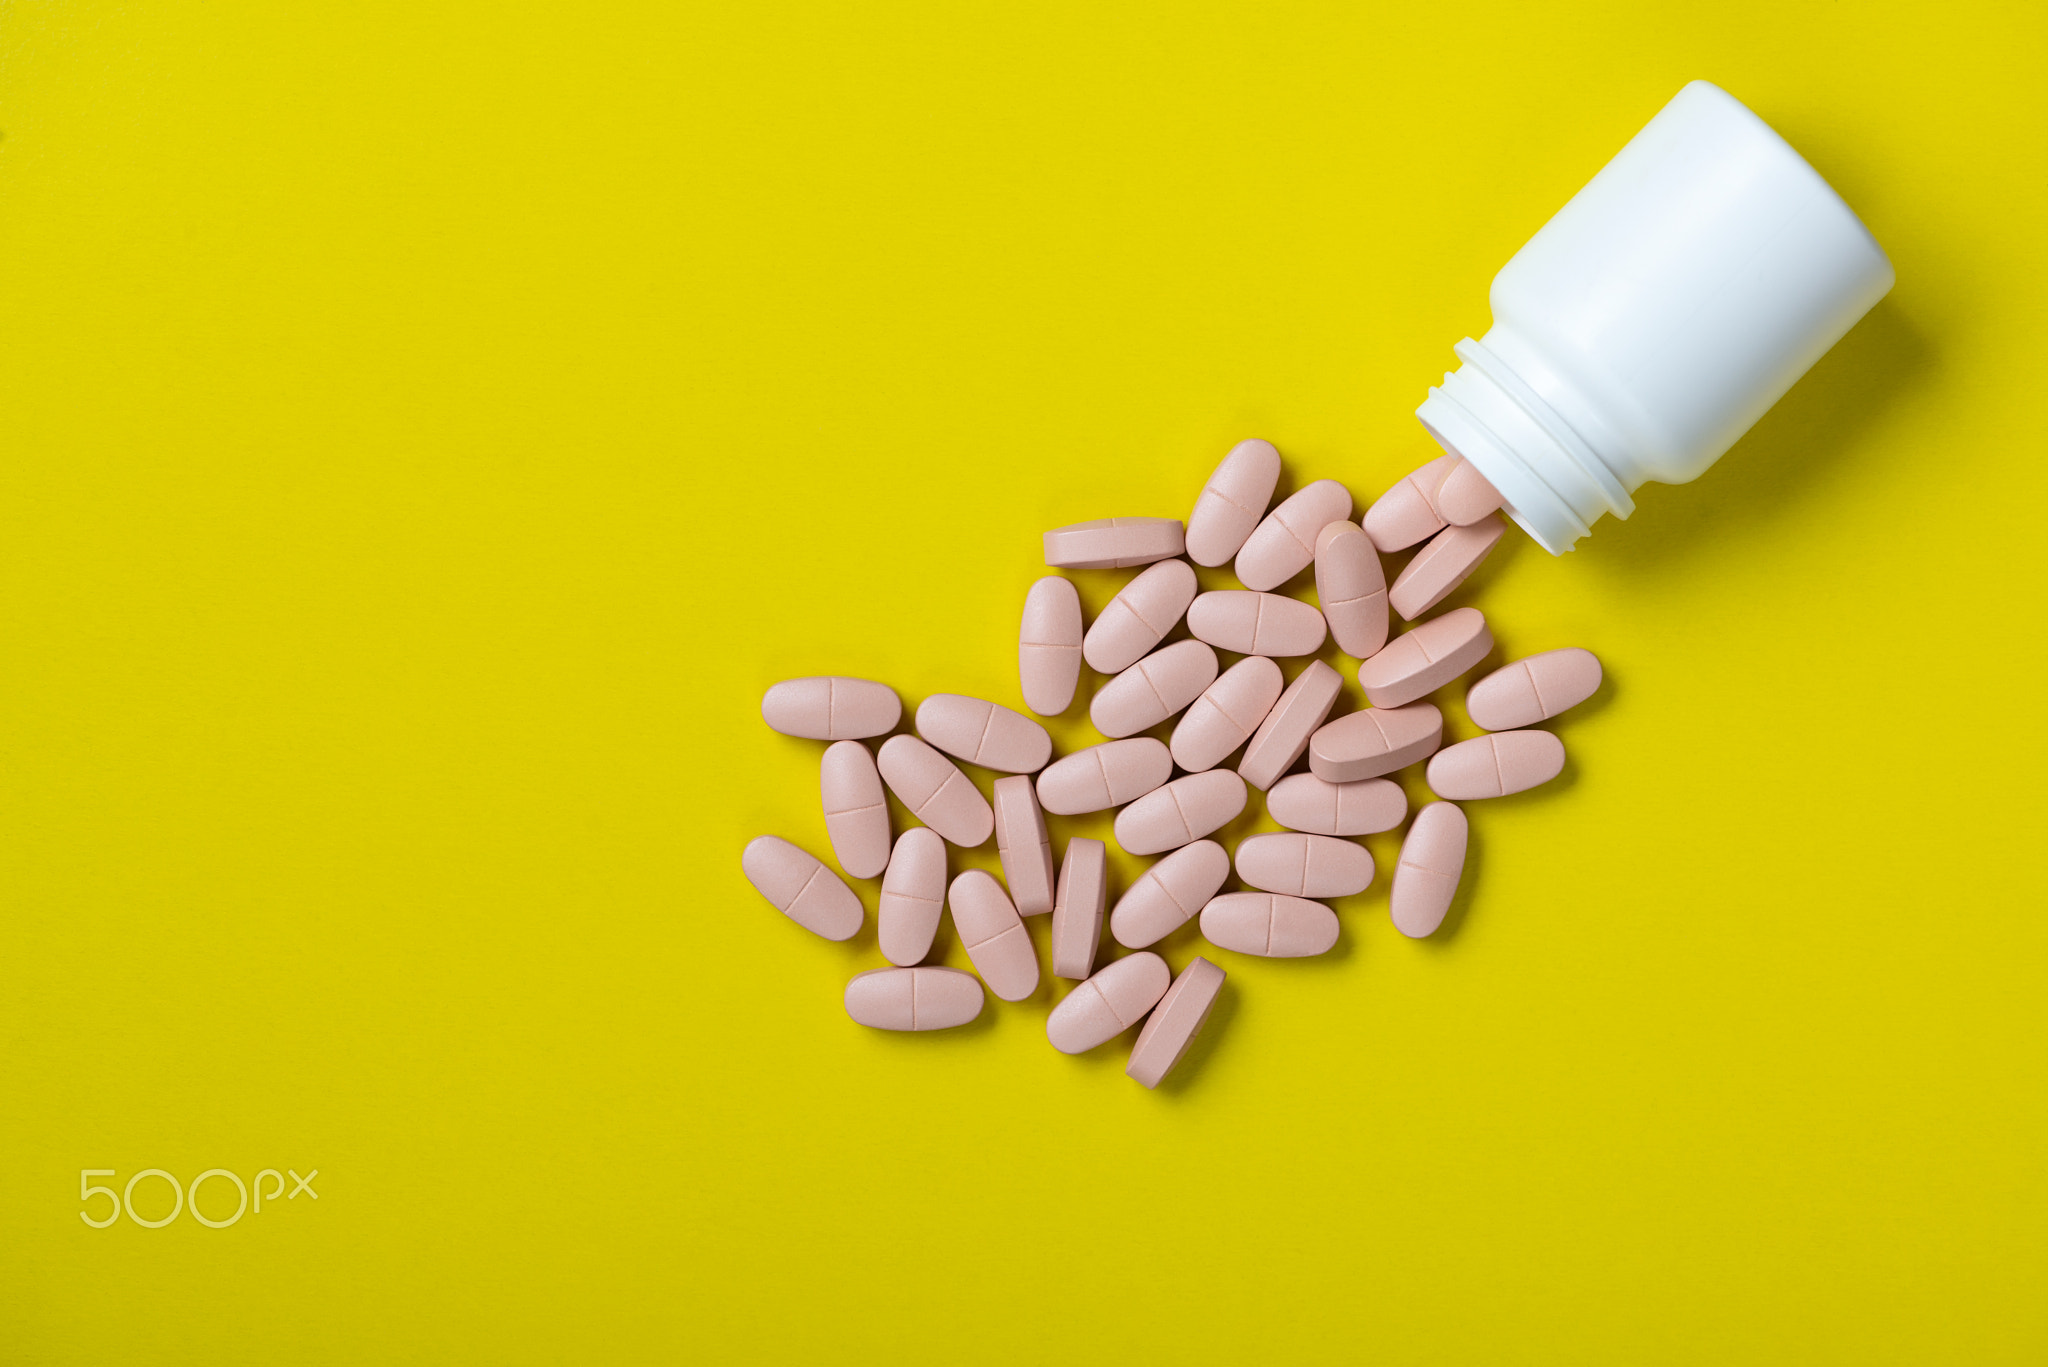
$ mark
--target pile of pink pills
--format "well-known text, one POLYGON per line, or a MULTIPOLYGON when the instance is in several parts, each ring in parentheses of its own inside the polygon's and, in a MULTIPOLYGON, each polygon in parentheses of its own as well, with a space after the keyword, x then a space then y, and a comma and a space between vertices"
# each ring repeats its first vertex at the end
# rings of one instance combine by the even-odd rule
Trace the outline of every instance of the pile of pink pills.
MULTIPOLYGON (((1355 837, 1397 829, 1408 817, 1408 796, 1390 774, 1423 763, 1430 792, 1403 836, 1388 902, 1393 925, 1406 936, 1430 936, 1446 917, 1464 872, 1469 822, 1457 802, 1519 793, 1557 777, 1566 755, 1556 734, 1532 728, 1593 696, 1603 679, 1600 661, 1582 648, 1557 649, 1511 661, 1469 686, 1466 714, 1489 734, 1445 747, 1443 713, 1424 698, 1472 671, 1495 647, 1485 616, 1468 606, 1423 619, 1474 571, 1505 533, 1499 494, 1465 461, 1446 455, 1403 477, 1354 523, 1352 495, 1336 480, 1316 480, 1270 509, 1282 467, 1273 445, 1254 439, 1232 448, 1203 488, 1187 521, 1121 516, 1046 532, 1045 563, 1061 569, 1140 569, 1089 624, 1073 581, 1057 574, 1036 580, 1025 596, 1019 639, 1020 695, 1034 714, 1056 717, 1073 705, 1084 665, 1107 677, 1088 702, 1089 721, 1106 740, 1055 759, 1051 734, 1030 716, 982 698, 936 693, 917 706, 912 733, 897 733, 904 709, 892 688, 872 680, 826 675, 777 682, 762 698, 762 718, 777 732, 824 742, 821 800, 831 850, 845 876, 880 880, 876 931, 888 967, 860 973, 847 984, 844 1009, 855 1022, 878 1029, 926 1031, 964 1025, 981 1015, 985 990, 1013 1002, 1037 991, 1041 966, 1022 918, 1050 914, 1052 974, 1077 981, 1046 1019, 1048 1041, 1066 1054, 1096 1048, 1143 1021, 1126 1071, 1152 1088, 1179 1062, 1207 1020, 1227 975, 1199 956, 1177 978, 1150 946, 1193 920, 1211 946, 1268 959, 1322 955, 1338 943, 1340 918, 1323 900, 1361 893, 1375 878, 1373 856, 1355 837), (1160 856, 1110 905, 1105 842, 1074 835, 1056 855, 1048 819, 1114 810, 1114 840, 1127 855, 1160 856), (1341 675, 1315 658, 1288 683, 1276 659, 1317 655, 1329 641, 1353 659, 1369 706, 1333 719, 1341 675), (1255 788, 1281 831, 1244 837, 1232 852, 1211 837, 1242 815, 1255 788), (976 973, 924 965, 946 911, 976 973), (948 879, 948 844, 969 850, 995 838, 1003 878, 975 868, 948 879), (1200 592, 1194 566, 1232 562, 1241 589, 1200 592), (1274 592, 1312 567, 1315 604, 1274 592), (887 793, 922 823, 893 836, 887 793), (1390 584, 1379 557, 1420 545, 1390 584), (959 765, 996 771, 991 803, 959 765), (1100 964, 1103 926, 1127 954, 1100 964), (1415 625, 1390 639, 1390 613, 1415 625), (1246 890, 1223 891, 1233 871, 1246 890), (1164 643, 1185 622, 1189 638, 1164 643)), ((766 899, 798 924, 832 941, 852 938, 866 923, 864 902, 839 874, 798 845, 764 834, 745 846, 742 871, 766 899)))

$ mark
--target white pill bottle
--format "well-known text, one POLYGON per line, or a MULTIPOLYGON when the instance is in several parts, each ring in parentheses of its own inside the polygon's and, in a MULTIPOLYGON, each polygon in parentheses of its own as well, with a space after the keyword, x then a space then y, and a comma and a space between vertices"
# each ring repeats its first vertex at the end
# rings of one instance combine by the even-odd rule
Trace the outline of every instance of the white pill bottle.
POLYGON ((1490 287, 1494 325, 1480 342, 1467 338, 1453 348, 1464 364, 1428 396, 1416 415, 1439 443, 1475 466, 1502 495, 1509 515, 1552 554, 1565 553, 1604 512, 1624 518, 1633 510, 1632 491, 1646 481, 1684 484, 1704 472, 1892 286, 1895 271, 1871 234, 1819 174, 1753 112, 1717 86, 1697 80, 1687 86, 1506 264, 1490 287))

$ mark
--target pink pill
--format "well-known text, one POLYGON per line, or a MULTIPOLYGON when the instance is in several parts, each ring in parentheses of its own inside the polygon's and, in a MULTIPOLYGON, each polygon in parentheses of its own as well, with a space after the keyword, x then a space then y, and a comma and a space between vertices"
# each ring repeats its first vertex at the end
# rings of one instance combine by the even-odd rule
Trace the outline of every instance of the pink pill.
POLYGON ((1005 1001, 1022 1000, 1037 989, 1040 972, 1029 935, 1008 896, 993 877, 982 870, 969 870, 954 878, 947 895, 956 931, 976 971, 994 994, 1005 1001))
POLYGON ((1389 603, 1406 620, 1412 621, 1447 597, 1477 568, 1505 533, 1505 523, 1495 516, 1469 526, 1451 526, 1434 536, 1411 560, 1396 579, 1389 593, 1389 603))
POLYGON ((827 939, 841 941, 851 938, 863 925, 865 914, 861 901, 839 877, 808 852, 779 837, 764 835, 751 840, 742 852, 743 873, 762 896, 799 925, 827 939))
POLYGON ((1363 660, 1383 646, 1388 632, 1388 596, 1384 570, 1372 542, 1358 525, 1347 520, 1328 523, 1318 535, 1315 551, 1315 578, 1319 603, 1332 637, 1346 654, 1363 660))
POLYGON ((1269 658, 1253 655, 1230 667, 1188 707, 1172 734, 1170 745, 1172 760, 1189 773, 1212 769, 1247 740, 1263 721, 1281 694, 1283 681, 1279 667, 1269 658))
POLYGON ((1401 479, 1370 506, 1362 521, 1363 529, 1380 552, 1387 553, 1409 547, 1441 531, 1448 524, 1435 503, 1438 492, 1461 461, 1458 457, 1446 455, 1426 464, 1401 479))
POLYGON ((1315 775, 1333 784, 1352 783, 1384 775, 1427 758, 1441 746, 1443 720, 1441 712, 1432 704, 1418 703, 1398 708, 1367 708, 1332 721, 1315 732, 1309 743, 1310 768, 1315 775))
POLYGON ((1039 715, 1055 716, 1070 707, 1078 682, 1084 643, 1081 604, 1073 582, 1058 576, 1046 576, 1034 582, 1026 596, 1019 634, 1019 675, 1022 694, 1028 706, 1039 715))
POLYGON ((1239 878, 1252 888, 1304 898, 1325 898, 1349 896, 1362 892, 1372 883, 1374 868, 1370 852, 1354 841, 1318 835, 1284 832, 1256 835, 1241 841, 1236 850, 1235 863, 1239 878))
POLYGON ((1103 735, 1114 738, 1127 737, 1163 722, 1185 708, 1216 679, 1219 666, 1214 650, 1202 641, 1181 641, 1153 653, 1111 679, 1096 694, 1090 705, 1091 722, 1103 735))
POLYGON ((1247 799, 1247 788, 1240 776, 1231 770, 1214 769, 1180 778, 1131 803, 1118 814, 1114 824, 1114 835, 1121 848, 1129 854, 1144 855, 1174 849, 1218 830, 1242 812, 1247 799))
POLYGON ((1426 937, 1438 928, 1453 901, 1465 864, 1469 826, 1463 811, 1449 801, 1423 805, 1403 842, 1390 890, 1390 916, 1397 930, 1412 938, 1426 937))
POLYGON ((947 884, 947 858, 944 840, 927 826, 910 828, 897 838, 883 878, 878 909, 878 939, 880 951, 890 963, 902 966, 918 964, 929 955, 941 917, 947 884))
POLYGON ((1556 716, 1594 695, 1604 676, 1600 662, 1591 652, 1578 648, 1563 648, 1515 660, 1477 681, 1466 694, 1466 710, 1473 723, 1489 731, 1502 731, 1525 727, 1556 716))
POLYGON ((1172 975, 1165 961, 1155 954, 1142 951, 1114 961, 1075 988, 1053 1008, 1046 1025, 1048 1041, 1063 1054, 1079 1053, 1103 1044, 1137 1023, 1154 1007, 1168 989, 1172 975))
POLYGON ((1055 870, 1049 834, 1030 777, 1014 776, 997 780, 994 785, 995 831, 1001 868, 1016 910, 1024 917, 1053 911, 1055 870))
POLYGON ((1090 975, 1098 952, 1106 905, 1106 845, 1098 840, 1074 836, 1068 843, 1060 865, 1051 934, 1054 976, 1082 980, 1090 975))
POLYGON ((1470 462, 1460 459, 1437 491, 1435 501, 1437 511, 1450 525, 1459 526, 1474 524, 1501 508, 1503 503, 1502 496, 1470 462))
POLYGON ((1184 546, 1183 527, 1178 520, 1142 517, 1105 519, 1069 525, 1043 534, 1045 564, 1059 568, 1121 568, 1147 564, 1181 555, 1184 546))
POLYGON ((1194 599, 1187 613, 1190 632, 1197 638, 1219 648, 1241 653, 1268 656, 1294 656, 1310 654, 1321 648, 1327 633, 1322 613, 1309 604, 1282 595, 1236 590, 1205 592, 1194 599))
POLYGON ((1008 708, 978 698, 945 693, 928 696, 917 709, 915 725, 919 737, 964 761, 1003 772, 1025 774, 1044 768, 1051 755, 1051 737, 1042 725, 1008 708))
POLYGON ((1148 1017, 1133 1048, 1126 1073, 1147 1088, 1154 1088, 1179 1063, 1208 1018, 1227 976, 1220 967, 1199 956, 1184 969, 1148 1017))
POLYGON ((1442 798, 1458 800, 1496 797, 1524 791, 1554 779, 1564 767, 1565 749, 1558 737, 1544 730, 1512 730, 1486 735, 1448 747, 1431 758, 1426 777, 1431 790, 1442 798))
POLYGON ((1145 736, 1090 746, 1051 764, 1037 776, 1037 792, 1044 811, 1062 815, 1084 814, 1122 805, 1162 786, 1170 778, 1174 762, 1165 743, 1145 736))
POLYGON ((1282 470, 1279 452, 1269 442, 1253 439, 1238 443, 1221 461, 1203 489, 1187 522, 1185 542, 1188 556, 1198 565, 1213 567, 1227 562, 1237 553, 1267 511, 1282 470))
POLYGON ((821 797, 828 837, 840 866, 850 876, 866 878, 879 876, 889 861, 891 832, 883 785, 871 751, 859 741, 839 741, 829 746, 821 760, 821 797))
POLYGON ((1312 661, 1284 692, 1254 734, 1236 768, 1250 786, 1267 790, 1302 756, 1314 731, 1323 725, 1339 696, 1342 680, 1336 671, 1320 661, 1312 661))
POLYGON ((1339 921, 1334 911, 1318 902, 1267 892, 1228 893, 1212 899, 1201 912, 1201 932, 1206 939, 1221 948, 1264 957, 1307 957, 1322 954, 1333 948, 1339 936, 1339 921))
POLYGON ((985 998, 981 983, 968 973, 942 967, 874 969, 854 976, 845 990, 845 1009, 854 1022, 877 1029, 912 1031, 945 1029, 967 1024, 979 1016, 985 998))
POLYGON ((1432 619, 1399 636, 1359 667, 1358 679, 1374 707, 1397 707, 1422 697, 1447 684, 1476 665, 1493 647, 1493 638, 1481 612, 1467 606, 1432 619))
POLYGON ((1273 787, 1267 798, 1267 813, 1281 825, 1300 831, 1333 836, 1354 836, 1394 829, 1405 819, 1408 801, 1400 785, 1389 780, 1375 779, 1346 783, 1331 783, 1310 773, 1286 777, 1273 787))
POLYGON ((869 680, 842 676, 814 676, 782 681, 770 687, 763 696, 761 708, 764 722, 777 732, 802 738, 829 740, 858 739, 883 735, 894 729, 901 717, 901 704, 894 691, 883 684, 869 680))
POLYGON ((1235 565, 1236 576, 1249 590, 1266 591, 1277 587, 1311 564, 1318 535, 1326 524, 1349 519, 1353 504, 1349 491, 1337 481, 1325 479, 1309 484, 1274 508, 1261 522, 1237 554, 1235 565))
POLYGON ((890 791, 916 816, 950 842, 967 849, 985 843, 993 829, 993 813, 987 801, 959 769, 924 741, 909 735, 895 735, 883 744, 878 761, 879 770, 890 791))
POLYGON ((1218 842, 1200 839, 1177 850, 1152 865, 1122 896, 1111 913, 1110 931, 1119 944, 1135 949, 1151 945, 1193 919, 1221 887, 1231 870, 1230 856, 1218 842))
POLYGON ((1184 560, 1172 559, 1154 564, 1132 579, 1104 608, 1084 636, 1083 655, 1090 668, 1111 675, 1129 667, 1150 652, 1179 622, 1194 599, 1198 588, 1194 570, 1184 560))

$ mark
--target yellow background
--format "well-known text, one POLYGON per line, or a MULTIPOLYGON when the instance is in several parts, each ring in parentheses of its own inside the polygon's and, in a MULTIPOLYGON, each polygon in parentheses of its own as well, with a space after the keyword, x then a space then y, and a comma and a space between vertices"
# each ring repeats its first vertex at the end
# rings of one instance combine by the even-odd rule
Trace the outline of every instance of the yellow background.
MULTIPOLYGON (((0 1350, 7 1362, 773 1362, 2020 1363, 2048 1354, 2043 1286, 2042 379, 2048 356, 2042 11, 2035 5, 890 6, 15 4, 0 9, 0 1350), (1560 724, 1573 767, 1551 790, 1476 807, 1470 897, 1435 941, 1405 942, 1384 918, 1392 837, 1327 961, 1246 960, 1185 1073, 1154 1094, 1122 1076, 1125 1042, 1070 1060, 1044 1043, 1045 993, 947 1037, 886 1037, 844 1020, 840 986, 879 954, 799 931, 741 882, 738 849, 765 830, 823 850, 813 745, 766 732, 756 699, 774 678, 830 670, 1015 702, 1015 616, 1046 526, 1111 514, 1184 515, 1211 463, 1244 435, 1274 439, 1295 482, 1334 475, 1365 500, 1433 451, 1410 414, 1485 314, 1489 277, 1674 91, 1699 76, 1751 103, 1832 179, 1894 257, 1898 288, 1715 470, 1553 561, 1516 536, 1468 589, 1512 653, 1583 643, 1607 660, 1613 687, 1560 724), (294 1167, 318 1190, 224 1229, 82 1225, 78 1171, 294 1167)), ((1081 576, 1093 607, 1120 576, 1081 576)))

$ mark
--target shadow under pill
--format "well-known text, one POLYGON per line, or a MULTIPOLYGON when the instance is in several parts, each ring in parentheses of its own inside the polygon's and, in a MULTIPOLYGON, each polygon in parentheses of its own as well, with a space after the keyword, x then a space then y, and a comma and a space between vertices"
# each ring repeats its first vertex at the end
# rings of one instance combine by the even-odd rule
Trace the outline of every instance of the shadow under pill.
POLYGON ((1153 1091, 1158 1094, 1179 1099, 1206 1068, 1210 1058, 1222 1044, 1239 1009, 1237 981, 1226 968, 1226 978, 1207 1018, 1180 1060, 1153 1091))

